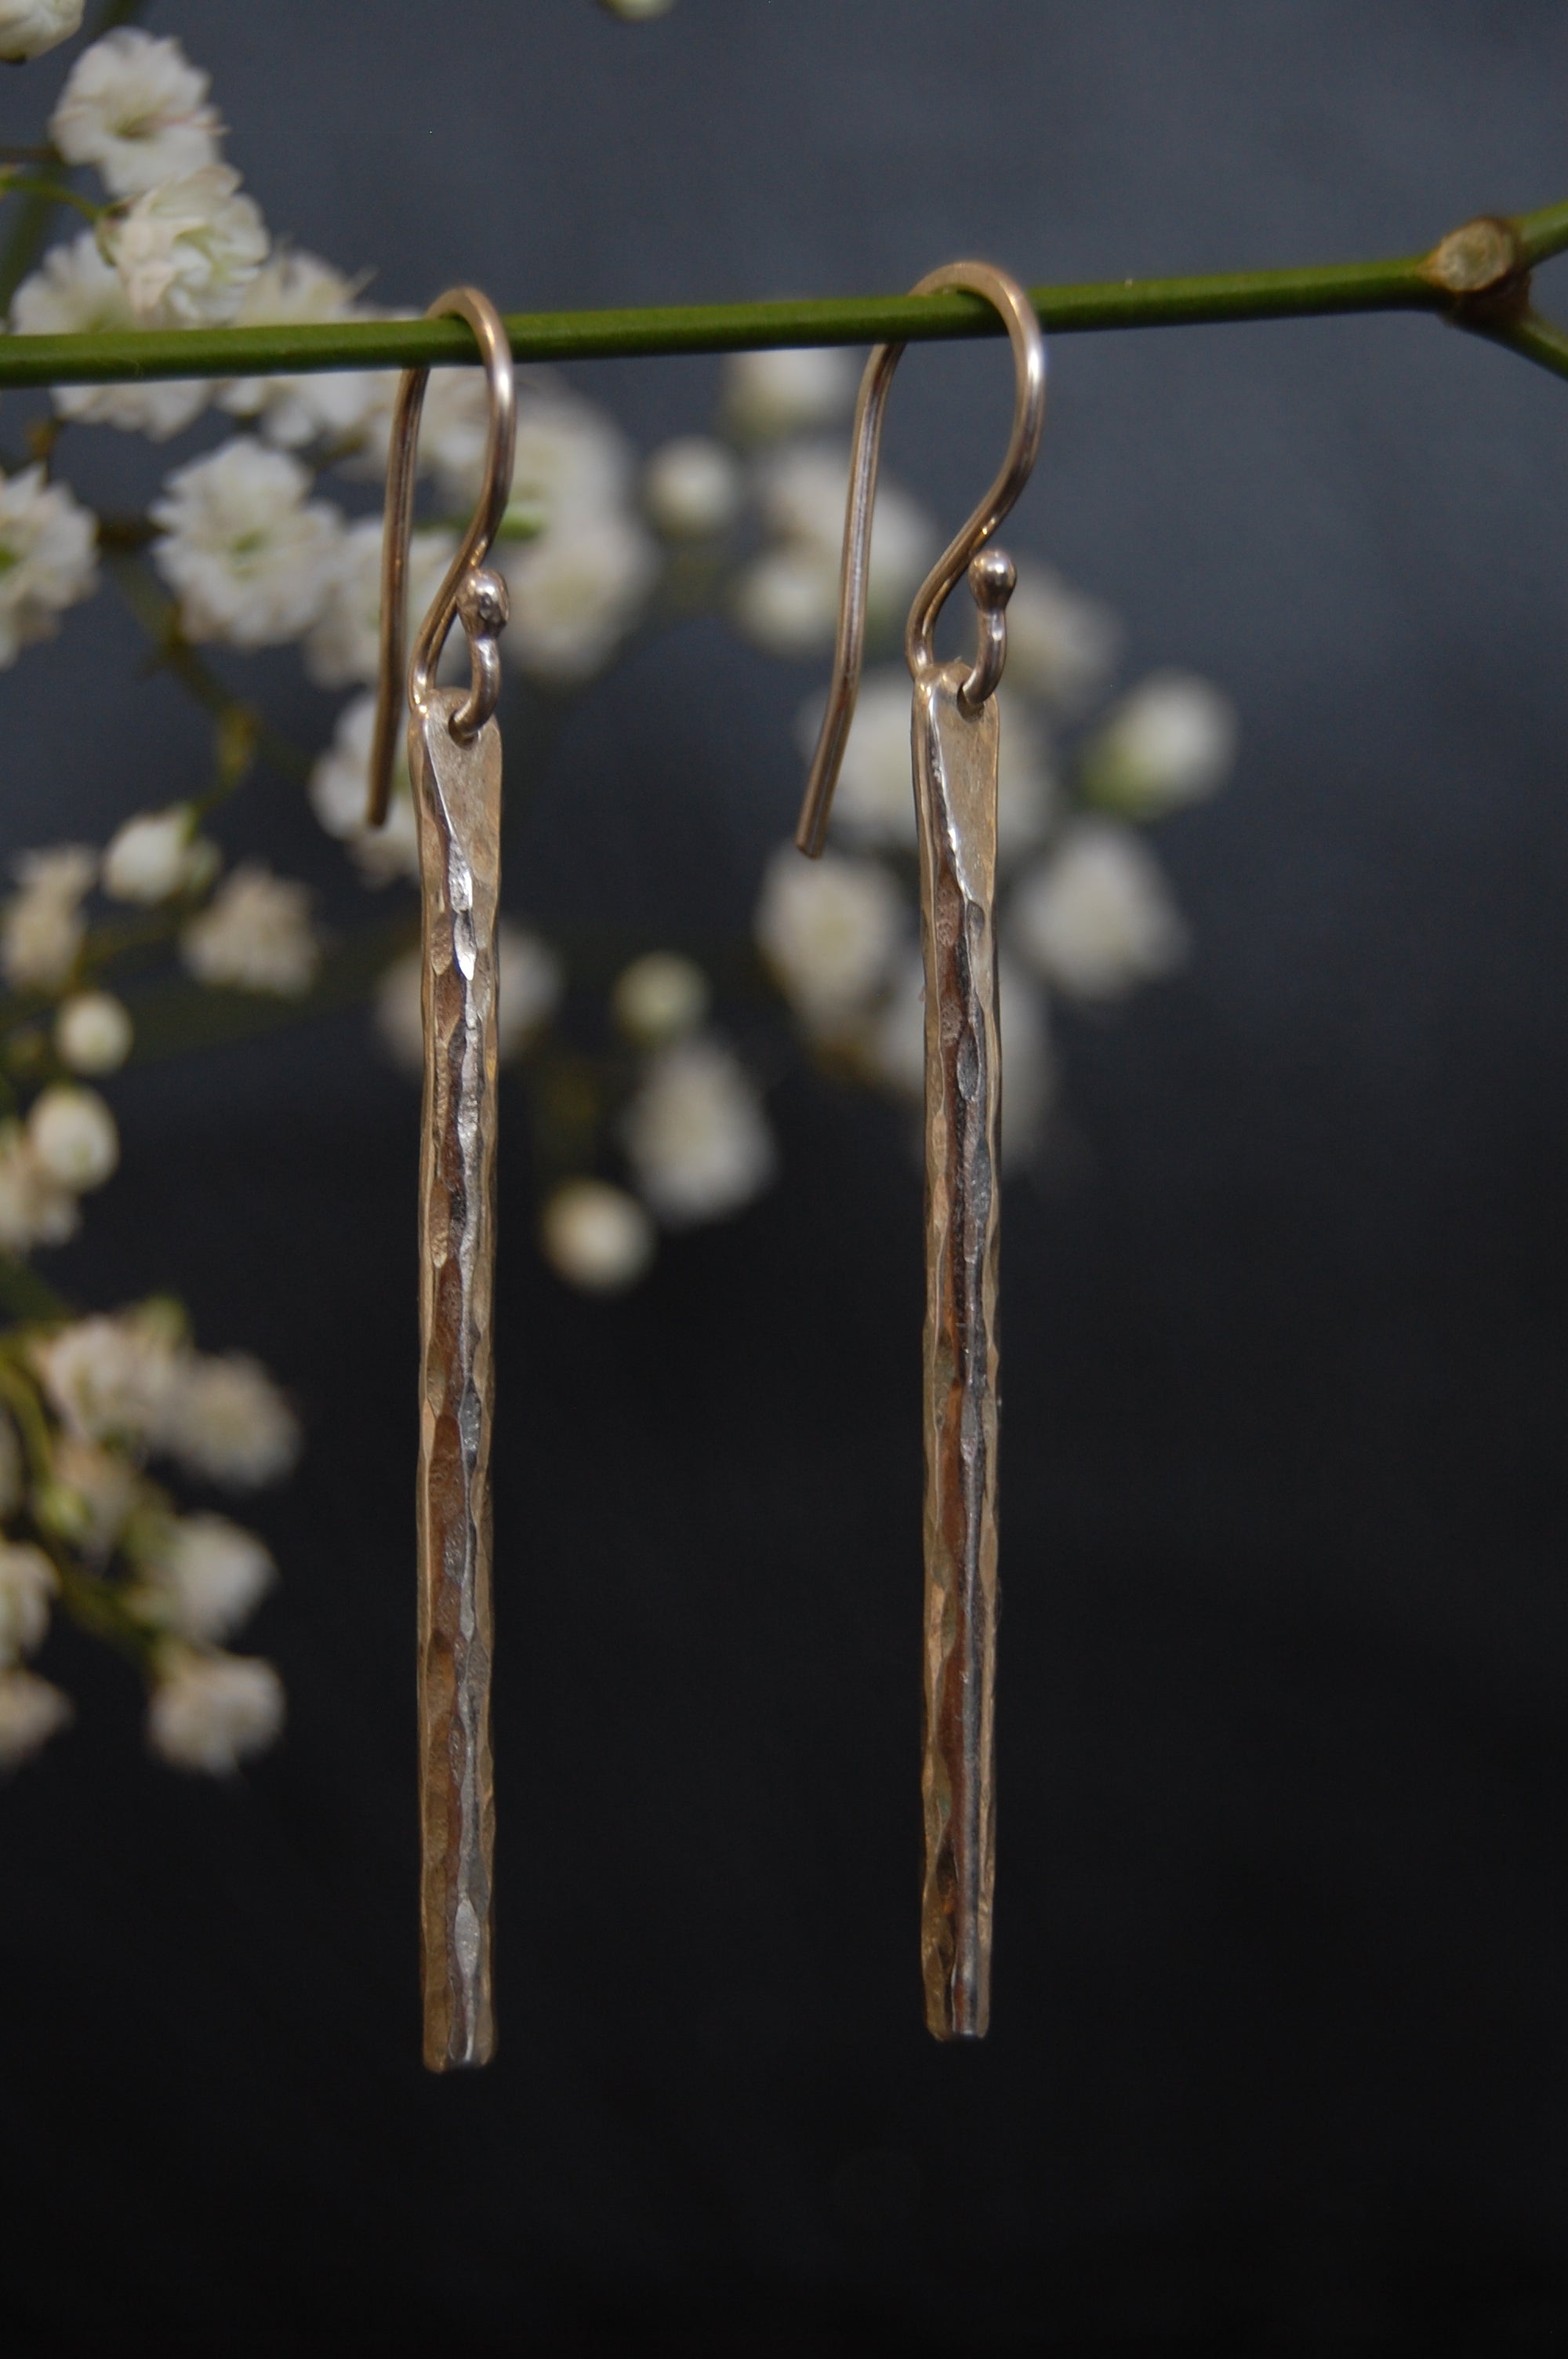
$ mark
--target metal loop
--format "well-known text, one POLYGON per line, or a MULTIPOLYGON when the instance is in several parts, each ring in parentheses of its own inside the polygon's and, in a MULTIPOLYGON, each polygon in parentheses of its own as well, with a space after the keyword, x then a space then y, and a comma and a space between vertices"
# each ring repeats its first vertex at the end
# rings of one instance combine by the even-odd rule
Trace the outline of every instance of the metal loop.
MULTIPOLYGON (((983 296, 1000 313, 1011 342, 1015 365, 1015 402, 1011 432, 1003 465, 989 490, 933 569, 914 598, 905 634, 905 658, 915 677, 935 666, 934 634, 940 610, 967 570, 980 612, 977 658, 961 691, 961 701, 971 712, 988 699, 1000 680, 1006 647, 1005 607, 1016 577, 1000 552, 981 553, 1026 484, 1037 453, 1044 418, 1046 368, 1044 338, 1028 295, 1011 277, 989 265, 969 261, 942 266, 917 282, 915 295, 958 288, 983 296)), ((800 850, 815 858, 823 849, 830 807, 855 708, 863 660, 871 530, 887 393, 904 344, 889 342, 873 348, 863 375, 855 415, 833 676, 822 727, 808 778, 795 840, 800 850)))
POLYGON ((415 492, 417 436, 429 368, 406 370, 399 383, 391 428, 383 550, 378 696, 368 787, 367 825, 378 828, 386 819, 403 703, 423 715, 440 653, 454 622, 460 620, 469 641, 472 676, 469 695, 450 716, 453 734, 470 743, 493 712, 501 681, 496 639, 508 616, 505 583, 484 565, 510 497, 515 433, 515 394, 511 346, 499 315, 485 295, 468 286, 445 291, 430 307, 425 317, 461 316, 472 329, 489 380, 490 413, 482 486, 474 516, 416 638, 405 690, 406 575, 415 492))

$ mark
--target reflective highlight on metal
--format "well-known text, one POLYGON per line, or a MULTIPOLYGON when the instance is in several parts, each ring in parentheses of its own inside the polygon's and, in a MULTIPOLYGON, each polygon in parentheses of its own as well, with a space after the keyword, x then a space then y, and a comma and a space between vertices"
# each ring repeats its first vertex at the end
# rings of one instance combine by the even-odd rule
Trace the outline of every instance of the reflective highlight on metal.
MULTIPOLYGON (((492 1523, 489 1472, 493 1399, 494 1166, 496 1134, 496 928, 500 886, 501 743, 492 716, 501 683, 497 636, 507 618, 505 582, 482 568, 511 491, 515 400, 510 351, 498 316, 482 294, 460 287, 440 297, 427 316, 460 315, 471 324, 489 375, 491 403, 484 484, 473 520, 416 636, 406 680, 408 766, 417 828, 422 893, 424 1081, 419 1208, 420 1406, 416 1512, 418 1592, 418 1712, 424 2055, 433 2071, 486 2063, 495 2049, 492 1993, 493 1795, 490 1736, 492 1523), (442 647, 455 621, 469 638, 471 680, 467 692, 432 686, 442 647)), ((415 488, 416 436, 427 371, 402 378, 394 416, 383 555, 382 658, 367 816, 373 826, 386 818, 402 704, 407 549, 415 488)))
MULTIPOLYGON (((914 780, 919 836, 925 1018, 926 1307, 924 1363, 925 1506, 925 1856, 921 1941, 927 2027, 939 2038, 980 2038, 988 2029, 994 1880, 994 1704, 997 1610, 997 1343, 1000 1073, 994 917, 999 726, 994 693, 1006 659, 1006 606, 1016 579, 1011 561, 987 544, 1029 478, 1043 426, 1046 364, 1037 321, 1022 288, 989 266, 965 261, 929 274, 914 292, 963 287, 989 299, 1006 322, 1015 359, 1015 411, 1008 451, 996 482, 923 583, 909 617, 904 647, 914 683, 914 780), (979 614, 975 661, 937 664, 933 636, 942 606, 966 571, 979 614)), ((884 345, 870 355, 858 402, 848 503, 834 676, 795 841, 810 856, 820 853, 861 675, 871 516, 887 391, 903 346, 884 345)))

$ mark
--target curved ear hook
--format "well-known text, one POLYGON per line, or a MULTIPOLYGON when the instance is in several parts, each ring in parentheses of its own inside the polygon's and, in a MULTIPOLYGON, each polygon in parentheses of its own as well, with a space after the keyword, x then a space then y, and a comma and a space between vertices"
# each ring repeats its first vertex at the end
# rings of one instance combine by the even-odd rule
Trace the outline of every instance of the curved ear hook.
MULTIPOLYGON (((1005 607, 1017 578, 1010 560, 985 547, 1021 494, 1034 463, 1043 426, 1046 369, 1044 340, 1033 305, 1018 283, 989 265, 969 261, 946 266, 924 277, 911 292, 921 294, 956 288, 983 296, 1000 313, 1009 333, 1015 361, 1015 403, 1011 434, 1002 467, 989 490, 933 569, 916 596, 905 633, 905 657, 915 677, 935 666, 934 634, 939 612, 967 569, 980 616, 979 645, 959 701, 971 712, 986 701, 1000 679, 1006 649, 1005 607)), ((833 677, 822 728, 809 774, 795 841, 801 852, 816 858, 823 849, 829 810, 856 704, 863 660, 869 553, 881 430, 891 380, 905 346, 893 342, 874 348, 863 375, 855 415, 833 677)))
MULTIPOLYGON (((495 710, 500 686, 500 663, 495 640, 509 614, 504 579, 483 567, 510 497, 515 430, 515 397, 512 353, 500 316, 487 298, 474 288, 460 287, 446 291, 430 306, 426 317, 461 316, 472 328, 489 380, 490 413, 482 488, 473 517, 416 639, 406 683, 407 703, 423 715, 439 654, 454 622, 460 619, 469 641, 471 672, 470 693, 450 716, 451 733, 461 743, 470 743, 495 710)), ((428 376, 428 367, 407 370, 400 380, 391 428, 383 551, 378 697, 369 779, 367 825, 378 828, 386 819, 403 697, 406 585, 418 429, 428 376)))

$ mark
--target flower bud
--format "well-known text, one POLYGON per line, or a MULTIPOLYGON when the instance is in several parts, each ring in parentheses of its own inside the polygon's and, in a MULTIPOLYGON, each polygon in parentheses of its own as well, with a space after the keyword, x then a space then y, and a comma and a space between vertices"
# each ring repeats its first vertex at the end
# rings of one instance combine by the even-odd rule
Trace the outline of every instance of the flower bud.
POLYGON ((626 1191, 597 1180, 576 1180, 557 1186, 546 1203, 541 1219, 541 1245, 547 1262, 565 1281, 589 1293, 611 1294, 625 1290, 642 1276, 652 1260, 655 1244, 653 1224, 642 1205, 626 1191))
POLYGON ((133 1042, 132 1020, 123 1004, 111 994, 94 992, 76 995, 62 1005, 54 1026, 54 1044, 61 1061, 76 1072, 98 1076, 118 1069, 124 1061, 133 1042))
POLYGON ((92 1091, 60 1082, 45 1091, 34 1103, 27 1120, 27 1136, 35 1161, 47 1178, 79 1194, 97 1187, 110 1178, 119 1160, 119 1140, 114 1118, 103 1100, 92 1091))
POLYGON ((196 819, 191 806, 183 803, 159 812, 137 814, 122 826, 107 847, 102 868, 103 889, 113 899, 152 906, 206 880, 211 872, 213 847, 191 841, 196 819))
POLYGON ((650 516, 660 529, 673 538, 701 538, 719 534, 735 519, 742 498, 742 473, 739 462, 726 445, 708 436, 687 436, 666 442, 649 458, 643 478, 643 496, 650 516))
POLYGON ((654 951, 639 958, 623 970, 613 987, 611 1003, 614 1018, 623 1035, 641 1047, 657 1047, 696 1029, 707 1014, 711 995, 708 979, 697 962, 676 953, 654 951))

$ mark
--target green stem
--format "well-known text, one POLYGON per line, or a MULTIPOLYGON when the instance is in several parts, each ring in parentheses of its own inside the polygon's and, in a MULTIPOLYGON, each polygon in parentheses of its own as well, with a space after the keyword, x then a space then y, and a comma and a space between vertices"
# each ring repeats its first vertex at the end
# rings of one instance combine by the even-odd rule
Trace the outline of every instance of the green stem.
MULTIPOLYGON (((474 359, 472 334, 460 321, 356 321, 178 331, 141 331, 0 339, 0 387, 454 364, 474 359)), ((528 361, 702 353, 775 347, 966 338, 1002 332, 989 304, 962 293, 513 315, 505 321, 515 355, 528 361)), ((1432 255, 1376 261, 1189 277, 1035 288, 1032 295, 1044 326, 1055 332, 1207 324, 1404 310, 1433 311, 1471 326, 1483 286, 1436 276, 1432 255)), ((1568 245, 1568 204, 1558 204, 1495 226, 1520 270, 1568 245)))
POLYGON ((180 631, 177 606, 164 596, 144 561, 129 550, 129 529, 122 526, 105 550, 107 567, 131 611, 157 651, 157 663, 168 670, 203 708, 212 714, 220 731, 220 768, 222 791, 203 799, 203 810, 226 798, 244 775, 244 767, 224 760, 225 745, 232 752, 240 742, 287 777, 299 780, 309 776, 310 759, 285 735, 272 727, 256 708, 232 694, 180 631))

